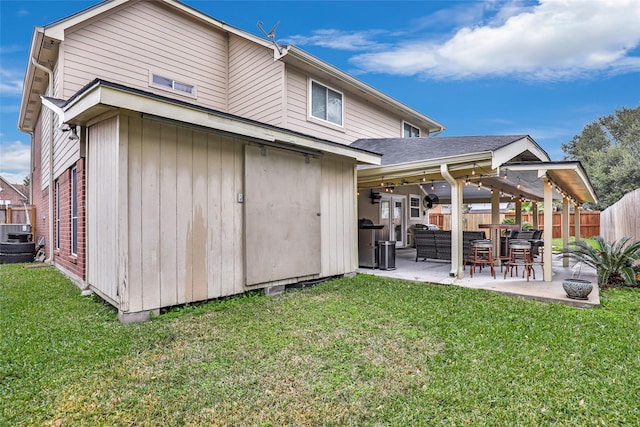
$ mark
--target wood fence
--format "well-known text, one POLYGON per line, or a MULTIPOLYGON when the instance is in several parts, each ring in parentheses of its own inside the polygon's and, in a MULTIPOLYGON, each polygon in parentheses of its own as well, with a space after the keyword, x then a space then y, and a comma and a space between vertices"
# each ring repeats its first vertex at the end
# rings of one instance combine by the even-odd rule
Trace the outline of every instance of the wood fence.
MULTIPOLYGON (((588 211, 580 213, 580 217, 581 237, 586 238, 600 235, 600 211, 588 211)), ((470 213, 468 214, 463 214, 463 230, 470 231, 480 231, 479 224, 488 224, 492 222, 490 213, 470 213)), ((430 214, 430 222, 437 225, 442 229, 447 230, 451 229, 451 214, 430 214)), ((562 217, 562 212, 554 212, 552 217, 553 225, 552 238, 558 238, 562 237, 561 231, 562 217)), ((570 236, 575 236, 575 215, 571 211, 569 223, 570 231, 570 236)), ((522 212, 522 221, 533 224, 533 214, 529 212, 522 212)), ((513 218, 515 221, 515 213, 510 213, 504 214, 500 214, 500 223, 506 218, 513 218)), ((538 224, 540 229, 544 228, 543 225, 543 214, 541 211, 538 215, 538 224)))
POLYGON ((600 219, 600 226, 602 230, 602 236, 607 241, 613 241, 618 240, 623 237, 629 237, 633 240, 640 240, 640 188, 632 192, 628 193, 621 199, 613 205, 602 211, 600 219))
POLYGON ((35 217, 36 213, 35 206, 31 205, 25 206, 8 206, 2 205, 0 208, 0 224, 31 224, 33 229, 35 222, 35 217))

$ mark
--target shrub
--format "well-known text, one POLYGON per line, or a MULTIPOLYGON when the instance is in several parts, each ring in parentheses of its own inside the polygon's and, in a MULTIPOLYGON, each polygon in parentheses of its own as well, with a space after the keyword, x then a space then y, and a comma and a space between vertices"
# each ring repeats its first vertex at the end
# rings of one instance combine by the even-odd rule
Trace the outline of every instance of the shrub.
POLYGON ((636 286, 637 284, 635 269, 640 258, 640 241, 629 242, 631 238, 625 237, 610 243, 605 241, 602 237, 598 236, 593 239, 595 243, 591 245, 584 241, 577 241, 572 244, 573 248, 568 250, 565 254, 577 263, 580 262, 592 267, 596 270, 598 278, 598 284, 600 288, 625 285, 636 286))

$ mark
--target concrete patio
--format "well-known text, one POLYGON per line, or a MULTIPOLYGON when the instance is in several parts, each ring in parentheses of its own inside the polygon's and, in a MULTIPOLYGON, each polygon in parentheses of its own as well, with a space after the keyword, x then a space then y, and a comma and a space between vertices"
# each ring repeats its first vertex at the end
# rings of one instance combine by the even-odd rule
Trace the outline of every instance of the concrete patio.
POLYGON ((460 286, 497 292, 507 295, 546 302, 560 303, 582 308, 600 307, 599 289, 596 284, 597 280, 595 270, 583 266, 580 274, 580 278, 592 281, 594 288, 587 300, 578 300, 567 298, 561 282, 566 278, 571 278, 574 271, 571 267, 565 268, 562 264, 561 254, 553 254, 552 259, 553 280, 547 283, 542 280, 543 275, 540 266, 534 266, 536 279, 531 278, 529 282, 525 278, 506 275, 506 280, 498 265, 496 268, 496 279, 492 277, 489 268, 484 268, 482 272, 476 271, 472 279, 469 274, 469 268, 465 268, 465 276, 461 280, 449 276, 451 265, 450 261, 428 260, 415 262, 415 248, 398 248, 396 252, 396 270, 385 270, 365 268, 358 268, 358 273, 419 282, 425 282, 439 284, 460 286))

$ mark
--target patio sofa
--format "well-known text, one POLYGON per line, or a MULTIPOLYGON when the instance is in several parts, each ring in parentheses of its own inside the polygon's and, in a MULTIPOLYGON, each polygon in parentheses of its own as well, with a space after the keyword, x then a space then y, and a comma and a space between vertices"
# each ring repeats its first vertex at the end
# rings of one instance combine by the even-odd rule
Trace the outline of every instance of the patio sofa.
MULTIPOLYGON (((414 237, 416 248, 416 262, 421 258, 424 260, 428 259, 451 260, 451 231, 441 230, 414 230, 414 237)), ((486 238, 485 231, 463 231, 463 258, 467 259, 471 241, 486 238)))

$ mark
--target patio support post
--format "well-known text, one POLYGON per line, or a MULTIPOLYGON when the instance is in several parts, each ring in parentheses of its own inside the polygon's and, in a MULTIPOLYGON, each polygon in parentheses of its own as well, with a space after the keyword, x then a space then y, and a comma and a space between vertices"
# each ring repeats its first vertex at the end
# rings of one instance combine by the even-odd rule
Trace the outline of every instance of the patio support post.
POLYGON ((450 277, 463 278, 464 274, 463 265, 463 231, 462 214, 463 192, 463 186, 449 172, 447 164, 441 164, 441 174, 446 181, 450 184, 451 188, 451 264, 450 277))
MULTIPOLYGON (((567 197, 563 197, 562 225, 562 234, 563 250, 565 251, 568 249, 570 233, 569 226, 570 213, 569 210, 569 200, 567 197)), ((569 261, 568 257, 563 257, 563 267, 566 268, 569 266, 569 261)))
POLYGON ((500 196, 499 191, 493 191, 493 194, 491 194, 491 223, 494 224, 499 224, 500 222, 500 196))
POLYGON ((543 273, 543 280, 549 283, 552 279, 552 249, 553 227, 553 193, 552 195, 553 188, 549 184, 548 178, 543 178, 544 186, 544 216, 543 225, 544 231, 543 235, 544 245, 543 264, 544 262, 543 273))
POLYGON ((521 229, 522 227, 522 201, 519 195, 516 199, 515 208, 515 223, 520 226, 521 229))
POLYGON ((532 205, 532 225, 533 229, 539 229, 538 210, 538 202, 533 200, 532 205))
POLYGON ((575 236, 575 240, 577 241, 581 240, 581 215, 580 217, 581 210, 581 206, 575 206, 574 211, 574 218, 575 236))

